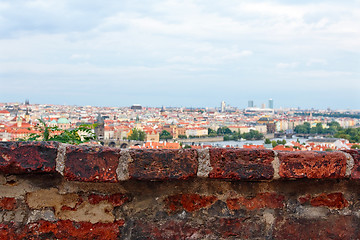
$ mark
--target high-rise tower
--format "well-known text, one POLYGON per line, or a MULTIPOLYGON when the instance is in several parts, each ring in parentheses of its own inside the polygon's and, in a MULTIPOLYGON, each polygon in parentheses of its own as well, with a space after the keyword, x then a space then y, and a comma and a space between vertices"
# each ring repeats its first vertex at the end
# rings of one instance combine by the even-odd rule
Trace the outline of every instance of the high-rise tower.
POLYGON ((226 104, 225 101, 222 101, 221 104, 221 112, 225 112, 226 108, 226 104))
POLYGON ((249 100, 248 103, 248 107, 250 108, 254 107, 254 101, 253 100, 249 100))
POLYGON ((269 99, 269 101, 268 105, 270 109, 274 109, 274 103, 273 99, 269 99))

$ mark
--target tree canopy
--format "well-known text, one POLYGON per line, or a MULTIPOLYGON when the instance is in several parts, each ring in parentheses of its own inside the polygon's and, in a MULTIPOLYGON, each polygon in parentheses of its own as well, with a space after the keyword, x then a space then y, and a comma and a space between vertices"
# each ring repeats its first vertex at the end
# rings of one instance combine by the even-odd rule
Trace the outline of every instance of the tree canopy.
POLYGON ((66 129, 61 129, 56 126, 52 127, 47 126, 43 120, 39 119, 39 124, 37 124, 35 128, 39 133, 31 133, 28 137, 19 139, 17 140, 22 141, 55 141, 65 143, 74 144, 78 144, 88 142, 97 139, 93 130, 97 124, 83 124, 76 128, 70 130, 66 129))
POLYGON ((165 140, 171 139, 174 137, 170 134, 171 133, 165 130, 163 130, 160 134, 159 138, 165 140))
POLYGON ((139 129, 135 128, 134 129, 133 127, 132 132, 128 138, 130 140, 143 141, 145 140, 145 136, 146 136, 145 132, 139 129))

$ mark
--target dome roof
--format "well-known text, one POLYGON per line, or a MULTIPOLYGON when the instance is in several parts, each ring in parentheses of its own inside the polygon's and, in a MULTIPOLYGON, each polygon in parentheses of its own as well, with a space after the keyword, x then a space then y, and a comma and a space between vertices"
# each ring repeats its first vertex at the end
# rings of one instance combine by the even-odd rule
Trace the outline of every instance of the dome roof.
POLYGON ((61 118, 58 120, 58 124, 68 124, 69 123, 68 119, 64 118, 61 118))

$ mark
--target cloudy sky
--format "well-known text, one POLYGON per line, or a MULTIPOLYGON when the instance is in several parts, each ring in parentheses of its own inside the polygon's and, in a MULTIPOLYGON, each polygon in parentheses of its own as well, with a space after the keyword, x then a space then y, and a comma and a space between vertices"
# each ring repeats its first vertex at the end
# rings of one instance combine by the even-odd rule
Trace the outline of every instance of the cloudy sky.
POLYGON ((128 106, 134 103, 139 103, 145 106, 219 106, 222 100, 231 105, 243 108, 251 98, 258 107, 270 98, 274 99, 275 107, 327 108, 338 109, 360 109, 360 1, 275 0, 271 1, 207 0, 121 0, 94 1, 74 0, 1 0, 0 8, 0 102, 24 101, 28 97, 32 103, 42 103, 111 106, 128 106))

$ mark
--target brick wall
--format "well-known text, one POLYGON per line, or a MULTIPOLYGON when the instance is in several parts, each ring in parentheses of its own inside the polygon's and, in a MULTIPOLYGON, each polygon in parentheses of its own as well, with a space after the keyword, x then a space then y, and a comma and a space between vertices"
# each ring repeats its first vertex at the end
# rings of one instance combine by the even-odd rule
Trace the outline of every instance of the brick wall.
POLYGON ((0 142, 0 239, 360 239, 360 227, 360 153, 357 149, 341 152, 277 152, 269 150, 227 149, 191 150, 123 150, 104 147, 74 146, 50 142, 0 142))

